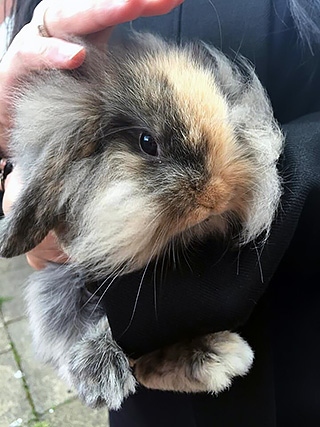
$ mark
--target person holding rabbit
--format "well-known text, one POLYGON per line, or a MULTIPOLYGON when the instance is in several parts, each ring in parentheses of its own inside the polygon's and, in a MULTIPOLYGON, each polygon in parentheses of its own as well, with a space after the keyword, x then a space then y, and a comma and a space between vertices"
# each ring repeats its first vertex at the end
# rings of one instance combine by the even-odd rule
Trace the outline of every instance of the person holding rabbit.
MULTIPOLYGON (((316 215, 319 210, 320 173, 319 169, 320 103, 317 91, 320 74, 318 58, 320 35, 319 24, 320 2, 316 1, 311 5, 306 0, 275 1, 243 1, 240 8, 232 1, 181 1, 113 1, 55 2, 44 0, 14 2, 14 38, 0 65, 0 100, 1 146, 5 154, 7 131, 11 125, 9 95, 17 78, 31 71, 46 68, 76 69, 85 61, 86 49, 80 42, 72 43, 68 36, 84 36, 99 48, 109 40, 112 47, 111 28, 118 26, 112 33, 113 38, 119 37, 129 29, 154 31, 180 44, 186 40, 200 39, 219 48, 236 61, 241 53, 253 63, 258 76, 270 96, 275 116, 284 131, 285 147, 278 165, 282 179, 282 199, 267 242, 260 246, 252 242, 235 253, 233 248, 223 246, 213 250, 211 241, 201 246, 180 269, 167 268, 165 278, 156 292, 156 302, 151 280, 151 293, 145 285, 140 289, 141 275, 134 273, 110 289, 103 303, 114 336, 126 353, 138 357, 167 344, 175 337, 225 330, 239 330, 254 349, 255 359, 252 370, 246 377, 236 379, 230 389, 217 397, 201 393, 179 394, 141 388, 125 401, 121 410, 110 414, 111 426, 183 425, 188 426, 283 426, 318 425, 320 421, 319 400, 316 390, 319 373, 316 357, 319 349, 318 312, 319 251, 317 242, 320 232, 316 215), (135 321, 127 328, 132 313, 135 321), (160 18, 151 16, 164 13, 160 18)), ((41 244, 28 253, 28 261, 36 268, 43 268, 48 261, 63 262, 68 259, 57 246, 54 233, 50 233, 41 244)), ((19 178, 16 170, 6 179, 4 207, 6 213, 19 192, 19 178)))

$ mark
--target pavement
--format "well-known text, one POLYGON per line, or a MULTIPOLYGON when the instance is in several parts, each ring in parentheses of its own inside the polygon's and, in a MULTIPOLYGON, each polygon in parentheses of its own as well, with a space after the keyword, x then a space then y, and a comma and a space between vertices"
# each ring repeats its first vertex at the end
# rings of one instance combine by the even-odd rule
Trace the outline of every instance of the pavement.
POLYGON ((0 427, 93 427, 109 427, 107 409, 94 410, 87 408, 80 402, 72 391, 59 379, 54 371, 37 360, 33 352, 31 338, 25 311, 23 296, 24 284, 32 271, 22 256, 10 260, 0 259, 0 427))

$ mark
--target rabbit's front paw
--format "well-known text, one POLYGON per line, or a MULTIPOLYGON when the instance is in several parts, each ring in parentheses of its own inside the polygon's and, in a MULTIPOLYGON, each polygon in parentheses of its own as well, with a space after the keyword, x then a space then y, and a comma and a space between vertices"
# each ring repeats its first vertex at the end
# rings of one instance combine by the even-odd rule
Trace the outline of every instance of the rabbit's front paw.
POLYGON ((134 370, 137 380, 147 388, 188 392, 205 392, 217 393, 229 387, 234 377, 245 375, 251 367, 253 360, 253 352, 251 348, 238 334, 227 331, 223 331, 176 344, 143 356, 134 362, 134 370))
POLYGON ((254 357, 253 351, 246 341, 238 334, 227 331, 223 331, 205 336, 204 341, 207 347, 201 352, 195 354, 193 368, 196 379, 200 381, 205 385, 206 391, 217 393, 229 387, 234 377, 241 376, 247 374, 252 365, 254 357))
POLYGON ((136 381, 131 371, 128 359, 122 350, 112 338, 110 331, 94 335, 89 335, 73 346, 70 354, 66 376, 68 380, 76 389, 80 398, 90 407, 97 407, 105 405, 111 410, 115 410, 119 409, 123 401, 127 396, 135 391, 136 381))

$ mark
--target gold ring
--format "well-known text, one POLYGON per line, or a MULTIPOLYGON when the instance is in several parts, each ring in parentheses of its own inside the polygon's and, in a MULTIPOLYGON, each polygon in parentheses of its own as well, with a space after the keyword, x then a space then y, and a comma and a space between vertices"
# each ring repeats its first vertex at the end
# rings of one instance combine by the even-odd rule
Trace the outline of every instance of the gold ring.
POLYGON ((41 37, 45 37, 47 38, 52 37, 48 30, 45 21, 45 19, 46 11, 43 16, 43 23, 39 25, 38 26, 38 30, 39 34, 41 37))

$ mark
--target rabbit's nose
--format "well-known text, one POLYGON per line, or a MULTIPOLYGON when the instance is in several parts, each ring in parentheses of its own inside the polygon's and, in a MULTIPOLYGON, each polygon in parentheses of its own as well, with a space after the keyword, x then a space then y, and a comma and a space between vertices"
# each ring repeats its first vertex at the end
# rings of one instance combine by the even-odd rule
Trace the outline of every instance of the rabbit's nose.
POLYGON ((219 177, 214 179, 206 186, 197 199, 197 202, 202 206, 212 211, 212 214, 221 214, 229 209, 230 202, 233 197, 233 191, 230 185, 221 178, 219 177))

